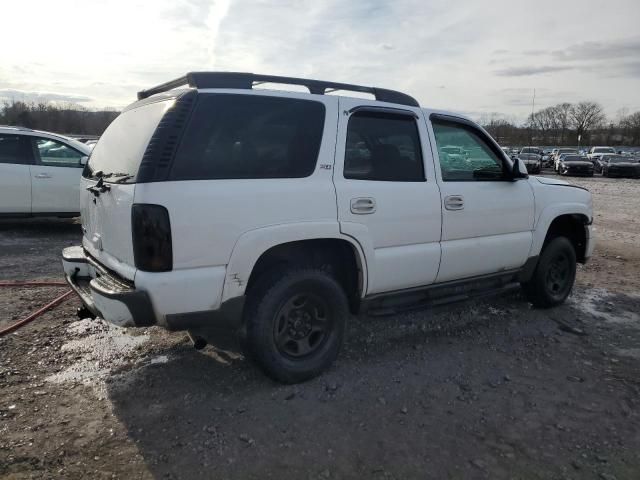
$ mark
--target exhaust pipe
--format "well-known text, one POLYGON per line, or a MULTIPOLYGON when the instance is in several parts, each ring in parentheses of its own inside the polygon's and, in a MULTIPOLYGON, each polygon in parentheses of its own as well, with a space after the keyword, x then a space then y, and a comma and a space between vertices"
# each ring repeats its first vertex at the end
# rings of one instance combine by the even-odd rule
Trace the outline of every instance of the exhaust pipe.
POLYGON ((195 332, 188 331, 187 333, 189 337, 192 342, 195 349, 198 350, 202 350, 207 344, 208 343, 206 339, 194 333, 195 332))
POLYGON ((92 320, 96 319, 96 315, 83 305, 82 307, 77 308, 76 313, 77 317, 81 319, 89 318, 92 320))

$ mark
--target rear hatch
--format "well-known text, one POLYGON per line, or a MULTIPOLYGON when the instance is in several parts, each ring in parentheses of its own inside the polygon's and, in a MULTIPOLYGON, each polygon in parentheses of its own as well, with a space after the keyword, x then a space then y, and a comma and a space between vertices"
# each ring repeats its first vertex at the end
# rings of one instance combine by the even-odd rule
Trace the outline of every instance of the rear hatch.
POLYGON ((87 251, 103 265, 130 280, 134 279, 135 271, 132 237, 131 208, 134 201, 135 186, 141 162, 156 128, 166 112, 174 105, 174 99, 162 99, 154 102, 140 102, 129 107, 110 124, 94 148, 82 176, 80 205, 83 234, 83 245, 87 251))

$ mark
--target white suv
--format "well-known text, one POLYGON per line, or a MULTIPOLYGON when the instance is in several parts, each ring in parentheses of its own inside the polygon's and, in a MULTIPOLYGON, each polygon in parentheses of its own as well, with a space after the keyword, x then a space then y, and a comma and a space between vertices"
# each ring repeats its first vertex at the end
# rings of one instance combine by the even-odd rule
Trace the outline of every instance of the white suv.
POLYGON ((82 169, 90 153, 90 148, 83 144, 70 138, 48 132, 38 131, 20 127, 0 127, 0 216, 78 216, 80 207, 79 183, 82 169))
POLYGON ((64 274, 89 311, 119 325, 138 326, 158 325, 191 331, 200 346, 199 328, 233 328, 243 332, 253 357, 269 375, 283 382, 298 382, 319 374, 337 357, 350 313, 361 311, 393 312, 522 286, 534 306, 549 307, 563 302, 573 286, 577 262, 585 262, 593 249, 591 195, 587 190, 556 180, 529 177, 520 160, 511 161, 483 129, 460 115, 421 108, 411 96, 388 90, 312 80, 249 74, 197 72, 138 94, 139 101, 128 107, 106 130, 93 151, 81 181, 82 245, 63 250, 64 274), (257 82, 305 85, 311 94, 253 89, 257 82), (324 94, 329 90, 368 92, 376 98, 371 100, 324 94), (441 150, 454 146, 467 153, 456 159, 441 150))

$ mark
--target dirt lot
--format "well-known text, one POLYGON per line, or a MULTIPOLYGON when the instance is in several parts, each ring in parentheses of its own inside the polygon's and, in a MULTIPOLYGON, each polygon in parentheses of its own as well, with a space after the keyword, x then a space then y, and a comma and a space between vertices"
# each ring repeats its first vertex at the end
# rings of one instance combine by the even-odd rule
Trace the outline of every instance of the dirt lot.
MULTIPOLYGON (((350 324, 348 343, 334 367, 322 377, 299 386, 281 386, 266 379, 226 341, 199 352, 192 349, 184 333, 169 334, 158 329, 125 330, 74 317, 75 299, 0 341, 0 478, 158 478, 324 479, 337 478, 405 479, 409 478, 640 479, 640 354, 639 239, 640 181, 596 178, 572 180, 589 188, 594 193, 598 245, 592 262, 580 268, 577 287, 566 306, 546 311, 534 310, 517 294, 443 309, 383 318, 356 318, 350 324)), ((80 239, 80 229, 75 221, 1 222, 0 227, 0 279, 59 279, 59 249, 80 239)), ((54 288, 0 290, 0 327, 17 320, 66 289, 54 288)))

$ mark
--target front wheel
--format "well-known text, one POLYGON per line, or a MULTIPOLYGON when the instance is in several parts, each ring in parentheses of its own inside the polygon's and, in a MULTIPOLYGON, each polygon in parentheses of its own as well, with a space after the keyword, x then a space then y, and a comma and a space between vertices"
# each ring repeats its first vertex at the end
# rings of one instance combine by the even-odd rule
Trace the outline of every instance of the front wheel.
POLYGON ((286 269, 280 274, 271 273, 262 277, 249 293, 244 316, 247 329, 247 345, 253 357, 265 373, 276 380, 285 383, 298 383, 317 376, 331 365, 337 356, 343 340, 346 322, 349 312, 347 297, 340 284, 327 272, 317 269, 286 269))
POLYGON ((575 281, 576 271, 576 253, 572 244, 567 237, 555 237, 544 246, 535 270, 530 280, 522 284, 523 289, 528 299, 535 307, 544 308, 552 307, 563 303, 569 295, 575 281))

